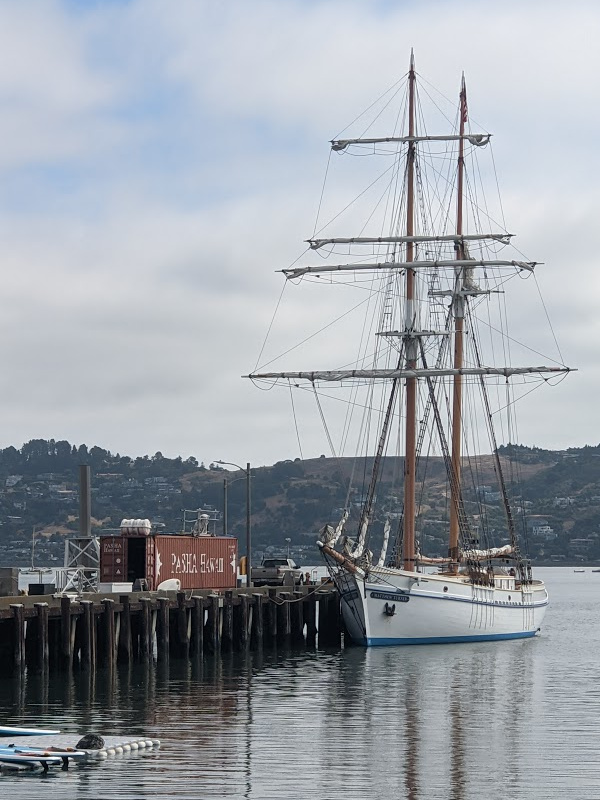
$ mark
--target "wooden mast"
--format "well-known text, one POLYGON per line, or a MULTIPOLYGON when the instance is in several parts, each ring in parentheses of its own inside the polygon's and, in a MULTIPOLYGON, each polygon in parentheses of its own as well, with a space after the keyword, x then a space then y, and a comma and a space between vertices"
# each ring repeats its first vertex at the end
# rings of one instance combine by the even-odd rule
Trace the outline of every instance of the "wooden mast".
MULTIPOLYGON (((459 552, 459 515, 461 480, 462 407, 462 375, 455 374, 453 381, 452 426, 452 470, 449 539, 449 555, 452 560, 450 570, 454 573, 458 572, 459 552)), ((464 271, 462 267, 456 270, 453 301, 454 335, 454 352, 453 367, 458 370, 463 369, 465 298, 463 293, 464 283, 464 271)), ((457 186, 456 230, 457 238, 462 236, 463 232, 464 131, 467 118, 467 105, 465 80, 463 74, 460 93, 459 153, 458 160, 457 186)), ((455 246, 457 259, 464 260, 466 256, 464 242, 460 239, 455 246)))
MULTIPOLYGON (((405 570, 413 571, 415 567, 415 510, 416 480, 416 398, 417 382, 416 378, 407 378, 406 383, 406 421, 405 438, 406 448, 404 470, 404 507, 403 530, 403 566, 405 570)), ((417 360, 417 340, 414 335, 415 321, 415 270, 408 268, 406 272, 406 317, 405 321, 406 363, 408 369, 415 369, 417 360)), ((414 206, 415 142, 411 139, 408 144, 407 161, 407 190, 406 235, 411 238, 414 234, 414 206)), ((415 80, 414 55, 411 51, 409 75, 409 137, 415 137, 415 80)), ((406 252, 406 262, 414 262, 414 242, 408 241, 406 252)))

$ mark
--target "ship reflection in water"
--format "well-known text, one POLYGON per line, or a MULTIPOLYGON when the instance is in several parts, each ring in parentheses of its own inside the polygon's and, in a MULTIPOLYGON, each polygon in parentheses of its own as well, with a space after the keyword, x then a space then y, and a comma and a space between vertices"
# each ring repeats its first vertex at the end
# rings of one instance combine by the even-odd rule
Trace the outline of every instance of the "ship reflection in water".
MULTIPOLYGON (((511 800, 597 799, 600 782, 600 755, 593 734, 600 712, 600 694, 596 690, 600 631, 586 622, 594 618, 598 590, 596 576, 580 577, 567 568, 543 570, 545 579, 552 587, 553 604, 542 636, 536 639, 457 645, 416 646, 363 649, 282 651, 246 655, 234 654, 197 663, 171 659, 170 663, 65 677, 58 674, 0 681, 0 717, 8 725, 55 727, 73 735, 73 744, 85 732, 161 739, 161 750, 52 773, 52 800, 98 797, 175 798, 307 798, 341 800, 368 797, 384 800, 477 800, 495 790, 511 800)), ((30 783, 44 778, 1 776, 0 787, 15 800, 37 796, 30 783)))
POLYGON ((352 785, 362 792, 377 790, 379 797, 395 797, 410 800, 434 797, 462 800, 481 796, 479 791, 491 782, 516 789, 512 797, 517 797, 523 770, 531 768, 525 756, 532 743, 527 741, 526 721, 532 719, 533 660, 525 642, 499 648, 495 645, 414 647, 388 649, 354 650, 347 652, 340 680, 331 685, 331 713, 337 705, 339 717, 334 729, 328 725, 327 762, 320 765, 327 774, 352 774, 352 785), (338 693, 347 699, 340 705, 338 693))

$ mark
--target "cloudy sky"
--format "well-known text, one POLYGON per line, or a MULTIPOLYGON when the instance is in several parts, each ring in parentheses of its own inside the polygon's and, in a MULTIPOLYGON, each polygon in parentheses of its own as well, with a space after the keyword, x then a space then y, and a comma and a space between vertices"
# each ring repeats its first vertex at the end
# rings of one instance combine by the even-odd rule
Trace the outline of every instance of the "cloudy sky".
MULTIPOLYGON (((598 443, 600 280, 596 250, 599 224, 600 6, 597 2, 538 0, 171 0, 0 0, 0 336, 2 447, 34 438, 66 439, 131 455, 154 454, 268 464, 300 454, 285 392, 262 392, 240 377, 254 368, 283 283, 275 271, 290 264, 303 250, 302 240, 311 235, 331 137, 406 71, 411 46, 420 72, 446 95, 455 95, 462 70, 469 80, 469 109, 494 135, 494 149, 508 229, 519 233, 519 246, 529 257, 545 262, 538 277, 566 363, 579 369, 557 388, 534 395, 544 408, 526 407, 520 432, 523 443, 556 448, 598 443)), ((303 456, 326 453, 320 430, 303 430, 303 456)), ((308 311, 292 303, 289 320, 308 311)), ((289 369, 310 367, 290 360, 289 369)))

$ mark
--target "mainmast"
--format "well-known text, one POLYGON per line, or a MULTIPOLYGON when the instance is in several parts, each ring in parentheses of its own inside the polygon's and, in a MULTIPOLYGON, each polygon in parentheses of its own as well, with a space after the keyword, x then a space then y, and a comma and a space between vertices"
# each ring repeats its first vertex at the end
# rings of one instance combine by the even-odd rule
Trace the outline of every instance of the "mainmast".
MULTIPOLYGON (((449 555, 451 559, 450 571, 456 573, 458 569, 459 555, 459 517, 461 482, 462 401, 463 378, 460 371, 453 376, 452 428, 452 470, 449 537, 449 555)), ((464 241, 461 237, 463 233, 464 131, 468 113, 464 74, 461 81, 460 99, 459 147, 457 181, 456 233, 457 237, 455 248, 457 260, 464 261, 467 256, 464 241)), ((454 322, 454 343, 453 366, 455 370, 462 370, 464 357, 464 332, 465 300, 464 285, 465 267, 455 267, 455 285, 452 303, 452 311, 454 322)))
MULTIPOLYGON (((404 506, 403 529, 403 566, 405 570, 414 570, 415 554, 416 439, 416 411, 417 379, 409 376, 406 380, 406 418, 405 441, 406 447, 404 469, 404 506)), ((414 140, 415 132, 415 82, 414 55, 411 51, 409 75, 409 137, 407 157, 407 197, 406 220, 406 262, 410 263, 414 261, 414 243, 411 239, 414 235, 414 206, 415 160, 416 144, 414 140)), ((418 348, 417 340, 414 334, 415 324, 415 293, 416 271, 408 266, 406 270, 406 296, 405 339, 406 365, 407 370, 416 369, 418 348)))

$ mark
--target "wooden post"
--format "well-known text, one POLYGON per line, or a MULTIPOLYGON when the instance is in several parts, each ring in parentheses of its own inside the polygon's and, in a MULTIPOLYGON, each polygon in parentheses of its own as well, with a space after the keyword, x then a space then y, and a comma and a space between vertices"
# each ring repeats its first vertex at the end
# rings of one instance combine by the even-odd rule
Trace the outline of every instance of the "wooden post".
POLYGON ((318 647, 324 647, 328 645, 327 637, 328 633, 328 616, 327 601, 328 595, 324 592, 318 592, 316 596, 318 606, 317 604, 318 647))
POLYGON ((119 600, 122 607, 120 615, 120 625, 118 641, 118 661, 121 663, 131 664, 132 660, 132 639, 131 622, 130 599, 129 595, 120 595, 119 600))
POLYGON ((58 616, 53 618, 49 616, 48 625, 49 666, 50 670, 61 669, 61 639, 62 635, 61 626, 61 620, 58 616))
POLYGON ((82 608, 80 603, 78 600, 78 607, 73 609, 72 622, 73 659, 73 669, 81 669, 81 651, 82 629, 82 624, 81 620, 82 614, 82 608))
POLYGON ((231 652, 233 646, 234 632, 234 616, 233 595, 233 591, 226 591, 224 595, 223 608, 223 615, 221 641, 221 648, 223 652, 231 652))
POLYGON ((294 591, 293 596, 294 602, 292 603, 290 608, 291 618, 291 627, 292 641, 297 644, 304 644, 304 629, 303 606, 303 593, 299 591, 294 591))
POLYGON ((94 622, 93 605, 92 601, 81 601, 83 613, 80 619, 81 627, 81 668, 88 671, 93 665, 94 651, 94 622))
POLYGON ((250 643, 252 649, 259 650, 263 648, 263 634, 264 628, 263 624, 264 620, 263 609, 263 597, 262 593, 254 593, 252 596, 253 601, 252 612, 252 621, 250 643))
POLYGON ((248 645, 249 617, 249 595, 243 594, 239 596, 240 604, 240 623, 239 646, 242 651, 246 650, 248 645))
POLYGON ((324 592, 319 594, 318 599, 319 603, 318 608, 318 630, 319 628, 318 643, 319 647, 328 647, 331 643, 329 609, 329 592, 324 592))
POLYGON ((330 645, 337 647, 341 646, 341 630, 342 632, 341 618, 340 599, 337 591, 332 591, 330 594, 328 604, 328 613, 331 638, 330 645))
POLYGON ((269 639, 273 642, 276 640, 278 627, 277 620, 277 609, 276 598, 277 594, 276 589, 269 589, 268 593, 269 595, 270 601, 267 607, 268 615, 268 619, 267 630, 269 639))
POLYGON ((177 634, 178 656, 185 659, 189 658, 189 640, 188 617, 186 606, 186 600, 184 591, 177 594, 177 634))
POLYGON ((192 619, 191 636, 191 648, 192 654, 196 657, 202 657, 204 648, 204 605, 202 596, 192 596, 193 605, 191 612, 192 619))
POLYGON ((152 638, 151 633, 152 621, 150 605, 151 601, 148 597, 140 597, 141 609, 140 642, 140 657, 142 661, 152 659, 152 638))
POLYGON ((71 643, 72 663, 72 668, 74 667, 74 663, 75 657, 77 653, 77 623, 78 619, 77 614, 71 613, 70 634, 71 643))
POLYGON ((70 596, 61 596, 61 603, 60 640, 60 668, 64 671, 70 672, 72 668, 73 652, 72 625, 71 600, 70 596))
POLYGON ((290 603, 287 601, 292 598, 290 593, 281 593, 279 596, 282 602, 277 607, 277 637, 278 641, 285 644, 289 644, 291 636, 290 603))
POLYGON ((113 668, 115 664, 116 656, 115 621, 114 600, 109 598, 101 600, 104 607, 103 619, 103 648, 102 661, 103 665, 113 668))
POLYGON ((169 653, 175 657, 178 657, 178 619, 177 610, 176 606, 169 609, 169 653))
POLYGON ((332 647, 341 644, 341 635, 339 605, 339 598, 337 592, 328 592, 319 595, 319 646, 325 646, 332 647))
POLYGON ((213 594, 208 596, 210 604, 208 610, 208 632, 209 638, 208 640, 212 653, 216 654, 219 652, 220 640, 220 627, 219 623, 220 611, 220 599, 219 595, 213 594))
POLYGON ((26 661, 25 652, 25 631, 24 608, 23 604, 11 604, 10 608, 12 609, 13 617, 13 664, 15 672, 19 673, 24 670, 26 661))
POLYGON ((157 627, 157 661, 169 660, 169 647, 170 643, 169 628, 169 599, 166 597, 158 597, 157 627))
POLYGON ((317 631, 316 620, 316 597, 315 593, 312 593, 304 598, 303 607, 303 615, 306 622, 306 643, 310 646, 314 646, 316 642, 317 631))
POLYGON ((49 666, 48 620, 48 603, 34 603, 37 613, 37 642, 36 665, 37 669, 46 672, 49 666))

